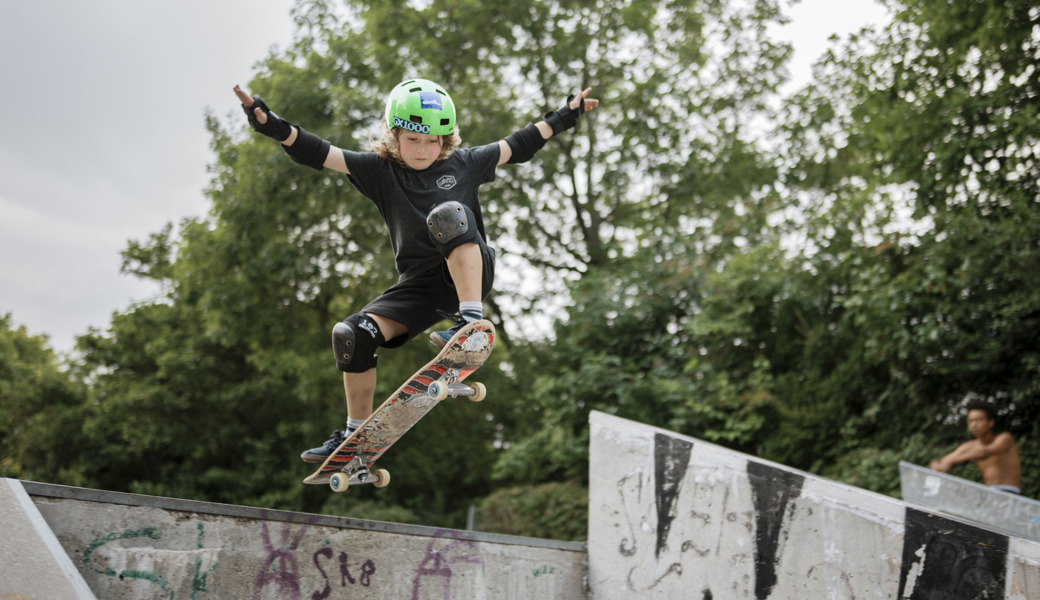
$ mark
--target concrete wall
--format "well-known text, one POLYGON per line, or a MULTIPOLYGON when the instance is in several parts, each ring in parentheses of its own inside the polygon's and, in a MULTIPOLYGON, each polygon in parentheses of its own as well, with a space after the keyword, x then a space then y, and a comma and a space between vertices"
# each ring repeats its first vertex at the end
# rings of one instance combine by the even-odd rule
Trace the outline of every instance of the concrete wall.
POLYGON ((872 598, 975 598, 1033 600, 1040 598, 1040 544, 1015 538, 908 505, 894 499, 826 480, 690 438, 600 413, 591 414, 589 566, 590 597, 595 600, 647 598, 790 600, 872 598))
MULTIPOLYGON (((320 600, 332 598, 370 599, 419 599, 584 598, 585 552, 582 544, 402 525, 98 491, 24 482, 38 509, 94 593, 104 599, 238 599, 320 600)), ((16 589, 2 597, 21 597, 16 589)), ((7 553, 0 549, 0 559, 7 560, 7 553)))
POLYGON ((921 507, 957 516, 1034 541, 1040 541, 1040 501, 990 488, 980 484, 913 464, 900 462, 901 491, 904 500, 921 507))

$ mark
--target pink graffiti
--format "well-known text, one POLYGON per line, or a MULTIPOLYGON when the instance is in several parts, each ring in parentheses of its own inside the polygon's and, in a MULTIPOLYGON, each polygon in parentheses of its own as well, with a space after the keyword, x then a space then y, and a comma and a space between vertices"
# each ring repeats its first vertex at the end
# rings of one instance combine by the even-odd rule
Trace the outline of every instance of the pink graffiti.
POLYGON ((480 557, 476 544, 469 540, 462 539, 463 532, 448 530, 440 530, 429 543, 423 560, 418 567, 413 582, 412 600, 419 600, 419 594, 423 583, 430 578, 439 578, 443 592, 443 598, 447 600, 451 599, 451 583, 453 575, 453 566, 461 564, 485 566, 484 560, 480 557))
POLYGON ((262 536, 267 558, 255 581, 253 596, 254 600, 260 599, 266 587, 275 586, 277 597, 295 600, 300 600, 300 580, 298 567, 294 554, 309 527, 305 525, 293 532, 293 524, 287 522, 282 528, 279 545, 276 549, 272 542, 267 521, 262 523, 262 536))

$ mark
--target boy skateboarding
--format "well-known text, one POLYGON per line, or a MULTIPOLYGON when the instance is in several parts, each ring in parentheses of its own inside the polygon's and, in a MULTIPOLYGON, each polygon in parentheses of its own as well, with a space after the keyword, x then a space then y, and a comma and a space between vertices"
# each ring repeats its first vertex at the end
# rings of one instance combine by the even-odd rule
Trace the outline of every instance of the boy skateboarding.
POLYGON ((379 347, 396 348, 442 320, 444 313, 460 312, 461 322, 451 329, 431 333, 430 340, 443 349, 464 324, 483 319, 482 301, 490 293, 494 278, 495 252, 488 245, 478 193, 479 186, 494 180, 496 167, 529 161, 549 138, 576 126, 583 112, 597 108, 599 101, 587 97, 591 88, 570 97, 564 106, 498 142, 462 149, 454 102, 442 86, 424 79, 411 79, 393 87, 385 103, 383 139, 366 152, 343 150, 272 112, 258 96, 251 96, 238 86, 234 88, 253 129, 281 143, 282 148, 296 162, 319 170, 327 168, 347 174, 354 188, 375 204, 388 229, 399 278, 395 285, 332 328, 332 343, 336 364, 343 377, 347 408, 346 428, 334 431, 325 443, 302 453, 301 458, 310 463, 323 463, 338 446, 372 414, 376 381, 377 351, 379 347))

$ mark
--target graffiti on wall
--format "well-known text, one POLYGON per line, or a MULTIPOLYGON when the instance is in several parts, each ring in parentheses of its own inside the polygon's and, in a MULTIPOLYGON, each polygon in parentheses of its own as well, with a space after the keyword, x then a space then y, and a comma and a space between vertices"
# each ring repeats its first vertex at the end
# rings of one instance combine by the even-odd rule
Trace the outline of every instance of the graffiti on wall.
MULTIPOLYGON (((190 562, 190 583, 175 580, 184 575, 184 550, 158 551, 152 547, 164 538, 163 531, 155 526, 118 531, 99 536, 90 542, 80 558, 89 572, 123 582, 146 582, 155 588, 151 597, 173 599, 185 596, 177 593, 187 588, 191 600, 210 594, 211 576, 217 572, 219 565, 215 558, 221 550, 204 547, 205 525, 200 521, 196 523, 198 534, 194 556, 190 562), (153 561, 149 568, 142 568, 140 563, 148 557, 165 554, 173 558, 169 561, 153 561), (126 547, 118 547, 117 541, 132 544, 126 547), (144 542, 145 552, 133 542, 144 542)), ((369 587, 375 582, 376 562, 370 558, 353 559, 346 550, 336 551, 327 544, 311 554, 311 562, 319 577, 315 578, 314 573, 302 569, 298 556, 311 528, 309 524, 282 523, 278 524, 262 521, 259 526, 259 535, 263 550, 253 581, 252 598, 276 597, 297 600, 304 598, 323 600, 331 596, 334 589, 354 586, 369 587), (323 588, 312 590, 306 589, 305 581, 319 581, 323 588)))
MULTIPOLYGON (((183 531, 165 533, 160 526, 115 531, 98 536, 88 543, 80 558, 88 572, 110 580, 109 585, 129 584, 148 587, 147 596, 153 598, 204 600, 216 596, 222 572, 217 560, 222 550, 228 577, 246 582, 243 597, 257 600, 276 597, 291 600, 323 600, 356 595, 351 591, 369 588, 393 595, 399 592, 414 599, 459 597, 463 584, 477 586, 473 592, 487 585, 488 557, 480 544, 463 531, 439 530, 426 541, 425 549, 417 548, 407 554, 408 560, 395 560, 380 566, 378 556, 368 556, 356 547, 343 544, 321 532, 310 522, 259 521, 248 536, 237 538, 238 550, 228 551, 227 528, 211 535, 220 547, 205 548, 207 521, 193 521, 198 530, 195 551, 159 548, 178 545, 175 540, 183 540, 183 531), (165 561, 147 558, 166 556, 165 561)), ((530 570, 518 570, 511 576, 521 585, 533 585, 531 593, 556 587, 552 580, 567 570, 556 564, 540 562, 530 570)))
POLYGON ((279 597, 299 600, 301 592, 299 569, 295 554, 304 536, 307 532, 309 526, 295 527, 290 522, 282 525, 277 546, 272 541, 269 525, 266 521, 261 523, 261 536, 266 558, 255 579, 253 595, 254 600, 259 600, 263 595, 266 588, 273 588, 279 597))
POLYGON ((908 507, 906 511, 902 565, 899 584, 899 598, 911 600, 928 600, 934 598, 997 600, 1005 598, 1006 562, 1009 541, 1006 536, 908 507))
POLYGON ((477 544, 465 538, 462 532, 450 530, 440 530, 429 542, 423 559, 416 570, 412 585, 412 600, 418 600, 423 586, 432 584, 434 589, 442 593, 444 599, 453 597, 451 590, 453 577, 460 566, 479 566, 482 570, 485 566, 477 544))
MULTIPOLYGON (((754 526, 754 513, 743 498, 733 494, 729 486, 716 484, 712 475, 693 476, 690 461, 694 446, 690 441, 657 433, 654 438, 652 469, 647 472, 639 470, 623 474, 617 481, 623 535, 617 551, 633 564, 627 569, 626 588, 636 593, 653 593, 665 588, 688 572, 701 574, 719 564, 742 565, 754 560, 750 541, 754 526), (646 560, 651 548, 653 561, 646 560)), ((710 600, 716 595, 708 584, 698 591, 700 598, 710 600)), ((727 586, 727 597, 743 597, 740 591, 727 586)))
MULTIPOLYGON (((81 559, 90 572, 128 582, 141 581, 156 587, 164 597, 173 598, 175 585, 171 579, 171 574, 164 574, 162 561, 151 560, 147 568, 140 564, 130 565, 125 552, 113 551, 115 547, 109 547, 115 542, 143 538, 155 541, 161 540, 163 536, 161 529, 153 527, 134 528, 99 536, 92 541, 83 552, 81 559)), ((191 593, 190 598, 194 600, 199 593, 207 592, 208 578, 217 568, 216 552, 204 548, 204 525, 200 521, 197 525, 196 545, 187 575, 191 577, 187 585, 191 593)), ((173 576, 184 577, 183 562, 178 562, 178 566, 173 576)))
POLYGON ((804 476, 755 461, 748 461, 747 466, 748 481, 751 487, 755 518, 755 600, 766 600, 777 582, 776 570, 779 560, 779 553, 786 541, 782 536, 784 522, 789 520, 793 512, 794 502, 800 495, 804 480, 804 476))
POLYGON ((657 523, 655 555, 659 558, 667 546, 667 538, 676 515, 676 507, 682 482, 688 469, 690 456, 693 447, 692 443, 670 436, 659 434, 655 436, 654 454, 655 462, 655 501, 657 516, 657 523))
POLYGON ((365 559, 355 562, 353 574, 350 565, 350 555, 344 551, 340 551, 338 557, 338 567, 339 580, 329 576, 333 569, 325 564, 331 561, 336 552, 330 547, 324 547, 315 552, 313 556, 313 561, 325 582, 324 588, 316 592, 311 596, 312 600, 324 600, 330 597, 333 591, 333 586, 338 584, 338 588, 348 588, 353 586, 370 587, 376 570, 375 562, 371 559, 365 559))
MULTIPOLYGON (((903 517, 874 518, 826 497, 825 487, 805 492, 808 475, 752 459, 715 461, 714 455, 693 453, 696 442, 655 432, 649 454, 639 451, 637 460, 613 480, 617 495, 608 505, 623 569, 618 573, 626 593, 667 595, 681 589, 685 597, 709 600, 715 597, 768 598, 807 597, 821 593, 850 598, 866 593, 909 600, 959 599, 1002 600, 1011 588, 1013 597, 1023 597, 1024 582, 1013 583, 1008 569, 1009 541, 1007 536, 909 507, 903 517), (863 527, 858 542, 842 536, 841 524, 863 527)), ((604 571, 603 576, 613 582, 614 574, 604 571)))

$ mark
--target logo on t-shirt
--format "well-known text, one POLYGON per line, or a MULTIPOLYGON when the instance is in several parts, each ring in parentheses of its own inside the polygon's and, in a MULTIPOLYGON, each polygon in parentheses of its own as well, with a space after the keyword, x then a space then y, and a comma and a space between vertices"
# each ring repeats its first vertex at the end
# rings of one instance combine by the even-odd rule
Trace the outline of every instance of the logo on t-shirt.
POLYGON ((440 189, 447 190, 454 188, 457 183, 455 177, 451 175, 446 175, 437 180, 437 185, 440 189))

